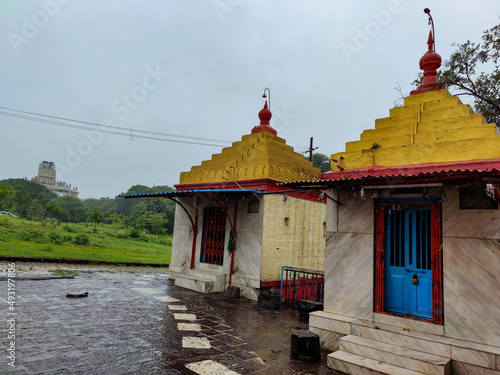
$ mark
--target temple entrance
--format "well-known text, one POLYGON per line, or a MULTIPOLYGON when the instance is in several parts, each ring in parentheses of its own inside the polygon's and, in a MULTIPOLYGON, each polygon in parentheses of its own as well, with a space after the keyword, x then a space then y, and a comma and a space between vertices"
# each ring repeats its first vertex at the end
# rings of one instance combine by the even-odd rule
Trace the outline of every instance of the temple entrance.
POLYGON ((218 265, 222 265, 224 256, 225 233, 226 221, 226 216, 224 211, 222 208, 214 207, 205 207, 203 214, 203 223, 202 238, 200 258, 200 262, 218 265))
POLYGON ((377 204, 377 281, 376 292, 378 300, 376 311, 440 322, 442 318, 441 235, 439 208, 437 203, 409 200, 392 200, 390 204, 377 204))

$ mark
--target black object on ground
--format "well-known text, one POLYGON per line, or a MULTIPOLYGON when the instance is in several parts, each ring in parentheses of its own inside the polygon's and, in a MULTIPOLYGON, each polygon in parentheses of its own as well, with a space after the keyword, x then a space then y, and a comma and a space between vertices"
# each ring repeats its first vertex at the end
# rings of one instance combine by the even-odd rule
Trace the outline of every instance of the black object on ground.
POLYGON ((89 292, 82 292, 80 293, 67 293, 66 297, 71 298, 77 298, 88 297, 89 292))
POLYGON ((290 353, 292 357, 295 357, 302 361, 313 362, 319 361, 321 359, 319 335, 315 333, 308 330, 292 330, 291 337, 291 346, 290 353))
POLYGON ((270 291, 269 294, 262 293, 260 296, 260 301, 259 303, 261 308, 269 310, 279 310, 281 301, 280 298, 279 290, 278 290, 273 287, 270 291))
POLYGON ((297 308, 299 313, 299 318, 308 322, 309 318, 309 313, 316 311, 323 311, 323 303, 310 300, 298 300, 297 304, 297 308))
POLYGON ((225 297, 231 299, 238 299, 240 296, 240 288, 235 286, 229 285, 231 286, 228 286, 225 293, 225 297))

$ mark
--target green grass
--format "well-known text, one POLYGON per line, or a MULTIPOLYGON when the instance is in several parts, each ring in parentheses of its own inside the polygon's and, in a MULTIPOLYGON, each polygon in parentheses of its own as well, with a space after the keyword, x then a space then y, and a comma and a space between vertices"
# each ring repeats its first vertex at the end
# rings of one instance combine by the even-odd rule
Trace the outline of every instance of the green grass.
POLYGON ((3 216, 0 220, 0 256, 31 257, 66 259, 79 259, 93 261, 128 262, 145 263, 170 263, 171 251, 171 236, 161 236, 157 239, 152 235, 142 233, 138 240, 128 237, 129 230, 125 228, 116 228, 115 226, 103 224, 99 226, 97 233, 93 233, 93 226, 84 224, 62 223, 58 226, 56 223, 38 222, 3 216))

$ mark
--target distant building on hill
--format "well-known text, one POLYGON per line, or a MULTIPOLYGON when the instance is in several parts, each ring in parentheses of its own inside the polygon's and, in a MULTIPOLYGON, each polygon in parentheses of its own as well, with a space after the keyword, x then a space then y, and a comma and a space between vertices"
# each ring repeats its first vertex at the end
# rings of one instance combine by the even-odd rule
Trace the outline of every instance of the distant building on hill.
POLYGON ((42 185, 46 187, 51 191, 61 196, 68 195, 78 198, 78 192, 76 187, 72 188, 72 186, 60 181, 56 181, 56 168, 54 162, 43 161, 43 162, 39 164, 38 175, 31 179, 31 181, 42 185))

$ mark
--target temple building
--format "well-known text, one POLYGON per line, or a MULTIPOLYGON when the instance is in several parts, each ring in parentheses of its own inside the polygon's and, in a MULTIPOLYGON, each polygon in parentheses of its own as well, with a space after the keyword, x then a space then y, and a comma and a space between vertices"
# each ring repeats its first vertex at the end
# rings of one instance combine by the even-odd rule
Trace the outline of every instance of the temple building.
POLYGON ((177 202, 176 208, 171 261, 169 268, 169 277, 175 280, 176 285, 206 293, 225 291, 228 285, 239 286, 242 296, 257 301, 260 289, 280 285, 282 266, 288 266, 323 271, 325 256, 326 199, 318 190, 289 191, 277 184, 297 180, 317 180, 321 171, 285 142, 269 124, 272 115, 266 103, 259 113, 260 124, 252 128, 251 132, 200 165, 192 167, 190 171, 181 173, 179 184, 175 185, 176 191, 165 193, 135 195, 126 197, 164 196, 177 202))
POLYGON ((425 76, 422 85, 405 98, 404 106, 391 109, 389 117, 375 120, 375 129, 365 130, 357 141, 347 143, 345 151, 332 154, 331 170, 318 181, 306 181, 282 184, 283 187, 319 187, 328 189, 326 246, 324 311, 311 313, 309 328, 320 335, 322 345, 332 351, 328 358, 328 367, 350 374, 500 374, 500 213, 498 209, 500 174, 500 138, 495 124, 487 124, 484 118, 439 85, 435 73, 442 60, 434 50, 434 33, 430 32, 427 52, 419 62, 425 76))

